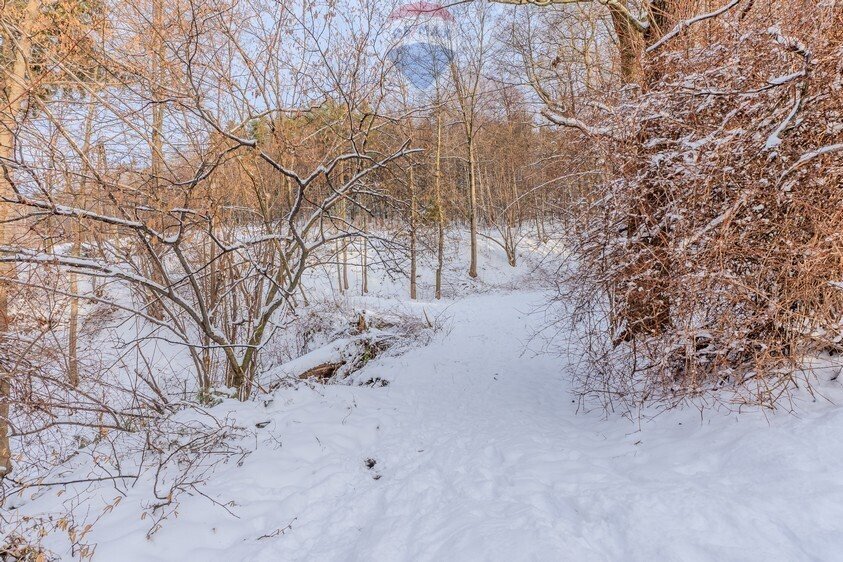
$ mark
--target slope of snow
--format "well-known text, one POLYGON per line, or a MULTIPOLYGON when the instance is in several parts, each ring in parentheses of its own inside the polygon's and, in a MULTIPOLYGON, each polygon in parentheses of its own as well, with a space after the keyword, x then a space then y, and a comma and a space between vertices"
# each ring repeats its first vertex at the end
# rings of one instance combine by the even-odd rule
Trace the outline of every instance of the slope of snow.
MULTIPOLYGON (((826 401, 803 405, 797 414, 671 412, 646 421, 577 412, 562 358, 530 352, 530 338, 547 323, 542 311, 549 296, 528 284, 529 267, 509 273, 498 263, 487 263, 483 274, 488 278, 510 278, 485 292, 442 302, 400 303, 407 311, 450 319, 431 343, 398 356, 382 356, 365 367, 366 376, 391 381, 386 387, 333 386, 282 388, 269 399, 245 404, 228 401, 214 409, 218 417, 230 416, 253 433, 240 444, 250 452, 241 462, 219 465, 200 495, 182 496, 178 511, 148 540, 150 521, 140 519, 140 507, 149 494, 148 479, 141 479, 119 506, 97 523, 85 541, 98 544, 94 561, 229 561, 618 560, 838 560, 843 549, 843 492, 839 463, 843 455, 843 410, 826 401)), ((355 304, 374 310, 395 305, 396 299, 354 297, 355 304)), ((113 499, 114 491, 102 486, 91 495, 90 506, 113 499)), ((24 508, 34 513, 56 501, 49 493, 24 508)))

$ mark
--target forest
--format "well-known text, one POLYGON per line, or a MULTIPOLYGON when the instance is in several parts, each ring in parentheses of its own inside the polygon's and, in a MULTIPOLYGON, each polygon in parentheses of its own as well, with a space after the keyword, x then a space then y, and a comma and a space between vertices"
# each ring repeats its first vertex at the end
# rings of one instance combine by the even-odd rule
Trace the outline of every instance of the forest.
POLYGON ((0 561, 221 560, 832 560, 839 556, 843 490, 839 477, 843 352, 843 3, 839 0, 460 0, 440 3, 375 0, 4 0, 0 16, 0 561))

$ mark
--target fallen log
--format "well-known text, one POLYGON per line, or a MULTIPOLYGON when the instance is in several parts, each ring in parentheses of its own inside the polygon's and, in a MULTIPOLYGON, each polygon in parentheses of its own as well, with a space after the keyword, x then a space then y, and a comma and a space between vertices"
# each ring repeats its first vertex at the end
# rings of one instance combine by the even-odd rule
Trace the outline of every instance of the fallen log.
POLYGON ((345 365, 344 361, 339 363, 325 363, 312 368, 301 374, 298 378, 301 380, 315 380, 318 382, 323 383, 328 382, 331 378, 335 376, 339 369, 345 365))

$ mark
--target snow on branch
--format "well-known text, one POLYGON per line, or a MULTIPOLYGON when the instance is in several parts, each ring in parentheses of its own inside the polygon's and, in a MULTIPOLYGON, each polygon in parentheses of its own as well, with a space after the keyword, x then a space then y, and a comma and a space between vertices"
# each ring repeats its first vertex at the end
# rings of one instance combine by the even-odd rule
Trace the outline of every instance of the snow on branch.
POLYGON ((822 156, 843 151, 843 143, 824 146, 818 149, 803 154, 797 162, 783 173, 779 181, 779 185, 791 174, 808 163, 822 156))
POLYGON ((807 90, 808 81, 810 77, 810 70, 812 58, 812 54, 809 48, 797 39, 785 36, 781 32, 777 27, 773 27, 767 30, 767 33, 775 38, 776 42, 790 52, 794 52, 802 56, 804 60, 803 70, 797 73, 802 79, 801 85, 797 90, 796 98, 792 108, 788 115, 768 138, 765 144, 765 150, 772 150, 778 147, 782 142, 781 137, 784 133, 791 125, 793 121, 802 109, 807 90))
POLYGON ((557 125, 576 129, 589 136, 600 136, 618 140, 614 130, 610 127, 600 127, 590 125, 579 119, 563 115, 559 111, 548 108, 543 108, 541 114, 548 120, 557 125))
POLYGON ((678 35, 684 30, 697 23, 717 17, 730 10, 739 4, 742 0, 731 0, 729 3, 714 11, 705 14, 701 14, 693 18, 681 21, 669 32, 662 37, 654 44, 647 48, 648 53, 654 52, 678 35))

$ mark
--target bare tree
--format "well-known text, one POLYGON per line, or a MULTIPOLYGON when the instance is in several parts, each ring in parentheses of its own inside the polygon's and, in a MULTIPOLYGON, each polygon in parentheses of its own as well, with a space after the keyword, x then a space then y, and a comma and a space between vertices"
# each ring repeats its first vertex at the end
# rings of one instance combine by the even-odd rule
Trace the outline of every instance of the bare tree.
POLYGON ((460 39, 466 48, 458 52, 451 66, 452 81, 455 91, 465 141, 466 153, 469 228, 470 240, 470 259, 469 276, 475 279, 478 275, 478 170, 476 141, 479 132, 484 90, 484 73, 491 50, 491 35, 492 15, 488 7, 482 6, 471 7, 470 15, 463 19, 464 23, 459 31, 460 39))
POLYGON ((31 28, 42 25, 41 2, 29 2, 21 13, 4 12, 16 61, 7 69, 2 136, 3 191, 0 206, 0 266, 2 270, 0 328, 17 350, 3 356, 0 377, 0 477, 11 471, 10 435, 20 440, 67 425, 93 426, 90 416, 113 417, 102 425, 125 431, 130 419, 162 416, 171 410, 169 393, 149 370, 137 387, 123 388, 105 371, 87 379, 80 376, 81 339, 91 343, 80 319, 93 306, 135 319, 138 327, 132 347, 140 362, 147 362, 150 341, 183 346, 197 376, 192 389, 200 402, 210 401, 212 388, 228 384, 243 400, 253 393, 265 349, 285 326, 305 294, 302 280, 332 258, 337 243, 345 253, 355 239, 383 248, 393 243, 368 233, 352 216, 372 216, 373 206, 391 197, 382 178, 414 152, 406 139, 380 133, 393 122, 384 113, 386 64, 366 55, 372 47, 373 6, 364 4, 342 25, 313 5, 303 12, 264 6, 261 2, 164 4, 155 0, 148 11, 137 5, 115 5, 109 16, 120 20, 122 35, 91 34, 105 45, 85 68, 66 63, 74 57, 39 47, 38 54, 62 72, 67 95, 33 95, 31 28), (10 289, 27 292, 32 305, 55 301, 70 305, 42 321, 52 340, 70 341, 66 361, 60 366, 61 349, 43 349, 43 365, 27 356, 42 338, 27 323, 11 328, 10 289), (132 396, 125 410, 96 398, 104 388, 116 396, 132 396), (289 37, 302 38, 283 58, 274 55, 289 37), (144 48, 154 22, 152 65, 144 48), (28 231, 13 235, 14 224, 26 224, 28 231), (45 411, 55 415, 54 421, 44 422, 45 411), (88 72, 97 66, 106 70, 102 75, 88 72), (143 117, 152 108, 151 128, 143 117), (352 62, 344 54, 358 53, 352 62))

